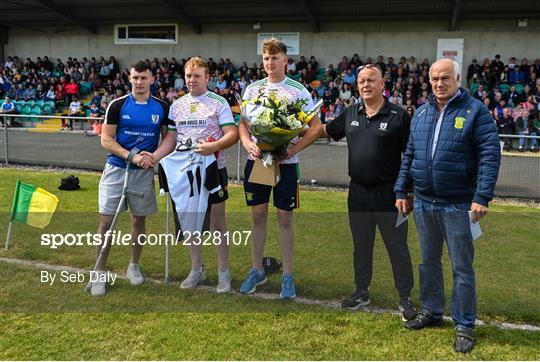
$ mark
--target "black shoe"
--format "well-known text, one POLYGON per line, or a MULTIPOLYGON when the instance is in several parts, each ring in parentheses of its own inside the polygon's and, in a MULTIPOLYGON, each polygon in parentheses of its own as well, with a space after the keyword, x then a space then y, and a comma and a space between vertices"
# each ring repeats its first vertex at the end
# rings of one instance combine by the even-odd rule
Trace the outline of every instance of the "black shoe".
POLYGON ((418 330, 428 326, 439 326, 443 324, 443 320, 442 317, 436 317, 429 311, 424 309, 418 313, 414 319, 405 322, 405 328, 418 330))
POLYGON ((369 292, 367 291, 355 291, 349 298, 345 299, 342 303, 342 308, 352 310, 358 310, 360 307, 369 305, 370 303, 369 292))
POLYGON ((416 309, 414 306, 410 297, 406 297, 404 298, 400 298, 399 303, 399 309, 401 313, 401 317, 403 322, 409 321, 415 318, 418 314, 416 309))
POLYGON ((465 353, 470 352, 473 348, 475 344, 474 335, 474 330, 469 328, 458 326, 456 330, 455 348, 456 352, 465 353))

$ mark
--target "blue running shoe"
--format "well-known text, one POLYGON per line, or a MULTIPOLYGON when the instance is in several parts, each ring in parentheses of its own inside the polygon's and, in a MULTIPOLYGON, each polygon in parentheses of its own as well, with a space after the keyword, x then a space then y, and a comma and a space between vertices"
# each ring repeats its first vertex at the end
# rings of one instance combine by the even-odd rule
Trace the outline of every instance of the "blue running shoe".
POLYGON ((281 290, 280 297, 283 299, 291 299, 296 297, 296 292, 294 284, 294 279, 292 274, 284 274, 282 277, 282 285, 281 283, 282 288, 281 290))
POLYGON ((250 294, 256 292, 256 287, 263 284, 267 282, 267 279, 265 274, 264 269, 259 270, 252 267, 247 277, 240 287, 240 292, 243 294, 250 294))

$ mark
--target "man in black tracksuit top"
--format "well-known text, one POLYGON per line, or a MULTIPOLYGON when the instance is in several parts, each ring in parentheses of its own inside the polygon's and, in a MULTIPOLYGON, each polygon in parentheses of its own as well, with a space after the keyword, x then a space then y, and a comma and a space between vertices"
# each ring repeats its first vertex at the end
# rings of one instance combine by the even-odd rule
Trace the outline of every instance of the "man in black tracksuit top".
POLYGON ((356 291, 347 299, 343 301, 343 308, 355 310, 370 303, 368 288, 372 278, 373 251, 375 236, 375 227, 378 226, 391 261, 395 284, 400 296, 399 305, 404 320, 410 320, 416 316, 416 311, 410 299, 410 292, 413 286, 413 275, 410 255, 407 244, 407 221, 396 228, 398 213, 394 205, 395 199, 393 188, 399 172, 402 154, 408 141, 410 126, 410 118, 405 110, 385 99, 383 95, 384 81, 380 70, 372 65, 367 65, 359 69, 357 81, 363 104, 352 105, 325 127, 326 134, 337 141, 346 136, 348 147, 348 165, 350 180, 348 200, 349 219, 354 245, 354 264, 356 291))

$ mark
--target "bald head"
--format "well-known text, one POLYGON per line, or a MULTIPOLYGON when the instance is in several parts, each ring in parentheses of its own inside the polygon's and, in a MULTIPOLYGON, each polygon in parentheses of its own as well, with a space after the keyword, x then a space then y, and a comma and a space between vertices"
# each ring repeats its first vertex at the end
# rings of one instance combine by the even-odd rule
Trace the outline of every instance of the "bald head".
POLYGON ((358 77, 359 77, 361 73, 368 72, 375 74, 381 78, 383 77, 382 72, 379 67, 371 64, 368 64, 362 68, 358 73, 358 77))
POLYGON ((458 89, 460 81, 459 66, 455 61, 448 59, 439 59, 431 67, 429 71, 431 85, 435 96, 440 105, 445 105, 456 93, 458 89))
POLYGON ((372 103, 379 104, 383 99, 384 82, 381 71, 378 67, 372 66, 370 67, 365 67, 359 71, 357 81, 358 89, 361 97, 366 104, 372 103))

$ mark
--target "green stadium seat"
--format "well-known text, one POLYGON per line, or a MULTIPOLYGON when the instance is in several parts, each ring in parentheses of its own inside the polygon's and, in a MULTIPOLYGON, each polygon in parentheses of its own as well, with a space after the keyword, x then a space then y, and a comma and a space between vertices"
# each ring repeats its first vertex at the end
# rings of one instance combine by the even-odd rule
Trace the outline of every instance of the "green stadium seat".
POLYGON ((30 105, 32 107, 34 106, 36 102, 33 100, 30 100, 26 101, 25 105, 30 105))
MULTIPOLYGON (((34 106, 31 111, 30 114, 33 115, 42 115, 42 108, 38 106, 34 106)), ((30 122, 30 127, 33 127, 35 122, 36 123, 39 122, 39 118, 34 117, 30 117, 32 118, 29 118, 30 122)))
POLYGON ((301 75, 299 74, 296 74, 289 76, 294 80, 298 81, 300 79, 301 75))
POLYGON ((471 93, 473 93, 477 91, 479 87, 479 83, 473 83, 472 85, 471 83, 470 91, 471 89, 471 93))
POLYGON ((32 108, 31 113, 31 114, 36 115, 41 115, 42 113, 42 107, 38 106, 40 105, 36 105, 32 108))
POLYGON ((41 106, 39 107, 43 107, 45 103, 43 100, 39 100, 34 104, 41 106))
POLYGON ((523 91, 524 90, 524 86, 521 84, 511 84, 516 87, 515 88, 515 89, 517 93, 519 93, 523 91))
POLYGON ((17 106, 18 109, 22 109, 25 105, 27 103, 23 100, 19 100, 15 102, 17 106))
POLYGON ((52 108, 47 105, 44 106, 42 111, 43 115, 52 115, 54 112, 53 108, 52 108))
POLYGON ((499 88, 502 94, 503 92, 503 94, 509 91, 510 87, 508 84, 499 84, 499 88))
POLYGON ((56 107, 56 103, 53 101, 49 101, 45 102, 45 104, 46 105, 54 110, 56 107))
POLYGON ((92 91, 92 84, 88 82, 81 82, 79 86, 79 92, 81 96, 85 96, 91 93, 92 91))
POLYGON ((20 114, 25 115, 27 115, 31 114, 32 108, 30 105, 24 105, 24 106, 20 108, 20 114))

